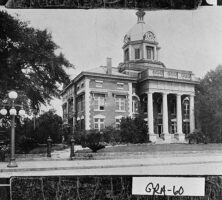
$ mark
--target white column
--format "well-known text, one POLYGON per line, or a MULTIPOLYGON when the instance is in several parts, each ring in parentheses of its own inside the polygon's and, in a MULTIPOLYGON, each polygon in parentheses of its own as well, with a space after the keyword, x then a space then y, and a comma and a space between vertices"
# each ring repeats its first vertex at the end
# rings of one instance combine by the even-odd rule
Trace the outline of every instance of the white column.
POLYGON ((182 117, 181 102, 181 94, 177 94, 177 134, 182 134, 182 117))
POLYGON ((148 112, 147 111, 148 115, 148 128, 149 140, 152 142, 156 142, 156 135, 154 133, 154 127, 153 112, 153 94, 152 92, 148 92, 147 95, 148 95, 147 99, 148 103, 147 107, 148 106, 147 110, 148 112))
POLYGON ((177 133, 175 134, 175 138, 179 140, 180 141, 185 141, 185 135, 183 134, 182 127, 182 114, 181 99, 181 94, 177 94, 177 133))
POLYGON ((90 80, 89 79, 85 79, 85 130, 89 130, 90 128, 90 95, 89 84, 90 80))
POLYGON ((131 82, 129 83, 128 84, 129 88, 128 95, 129 109, 129 115, 132 119, 133 116, 132 109, 132 97, 133 99, 132 95, 133 91, 132 90, 132 82, 131 82))
POLYGON ((168 93, 165 92, 161 95, 163 95, 163 129, 162 138, 165 140, 169 141, 171 138, 170 133, 169 135, 168 125, 169 127, 168 120, 168 106, 167 97, 168 93))
POLYGON ((167 97, 167 93, 163 93, 163 134, 169 134, 168 127, 168 110, 167 97))
POLYGON ((157 60, 157 49, 155 45, 154 50, 154 60, 157 60))
POLYGON ((132 53, 134 53, 133 49, 131 45, 129 45, 129 61, 136 59, 134 58, 134 54, 132 53))
POLYGON ((142 47, 143 51, 143 55, 142 59, 147 59, 146 54, 147 56, 146 50, 146 46, 143 42, 142 47))
POLYGON ((192 133, 195 129, 195 123, 194 108, 194 95, 190 95, 189 99, 190 97, 190 132, 192 133))

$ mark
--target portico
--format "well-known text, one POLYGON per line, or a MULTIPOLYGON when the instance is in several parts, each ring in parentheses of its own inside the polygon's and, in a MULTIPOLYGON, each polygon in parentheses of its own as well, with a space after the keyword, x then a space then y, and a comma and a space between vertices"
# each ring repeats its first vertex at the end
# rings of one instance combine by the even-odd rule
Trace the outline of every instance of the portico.
MULTIPOLYGON (((147 93, 147 113, 148 125, 149 129, 148 132, 149 138, 151 142, 156 142, 158 138, 160 138, 167 142, 172 142, 170 141, 174 138, 181 142, 185 141, 185 133, 183 133, 183 118, 182 113, 184 113, 183 111, 182 100, 182 95, 184 99, 185 98, 189 97, 189 117, 187 120, 189 121, 190 129, 191 133, 195 128, 194 113, 194 95, 192 94, 180 93, 172 93, 172 91, 164 91, 152 90, 148 92, 147 93), (155 131, 154 119, 158 117, 154 115, 154 106, 155 102, 153 97, 155 93, 159 93, 162 97, 162 130, 161 134, 159 136, 159 133, 155 131), (176 113, 172 113, 172 111, 169 107, 175 106, 173 105, 169 105, 169 95, 172 95, 176 97, 176 113), (176 124, 176 129, 173 130, 171 127, 171 119, 173 122, 172 115, 175 115, 176 120, 174 127, 176 124)), ((158 126, 158 124, 155 125, 158 126)), ((156 130, 158 130, 157 127, 156 130)))

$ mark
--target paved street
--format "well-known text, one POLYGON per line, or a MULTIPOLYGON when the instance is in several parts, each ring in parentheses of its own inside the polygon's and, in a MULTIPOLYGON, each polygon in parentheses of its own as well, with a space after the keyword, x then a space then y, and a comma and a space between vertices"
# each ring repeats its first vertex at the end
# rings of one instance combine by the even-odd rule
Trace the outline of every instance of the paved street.
POLYGON ((36 176, 71 175, 139 175, 206 175, 215 175, 222 174, 222 155, 221 151, 209 152, 204 153, 200 152, 190 152, 190 154, 179 153, 174 155, 170 154, 149 155, 146 156, 142 155, 136 158, 122 159, 86 160, 68 160, 68 150, 67 153, 67 159, 59 160, 54 160, 53 157, 50 159, 40 160, 40 159, 29 161, 18 161, 18 168, 7 168, 7 162, 0 163, 0 177, 21 176, 36 176))

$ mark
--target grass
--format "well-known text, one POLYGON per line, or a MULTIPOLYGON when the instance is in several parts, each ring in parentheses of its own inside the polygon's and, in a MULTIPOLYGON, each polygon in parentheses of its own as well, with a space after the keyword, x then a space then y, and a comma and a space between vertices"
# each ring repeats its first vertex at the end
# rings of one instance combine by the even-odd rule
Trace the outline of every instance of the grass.
MULTIPOLYGON (((30 154, 38 154, 47 153, 47 145, 45 144, 46 145, 42 145, 33 149, 28 153, 30 154)), ((64 144, 55 144, 53 145, 52 146, 52 152, 56 150, 63 150, 67 148, 68 148, 68 146, 64 144)))
MULTIPOLYGON (((222 151, 222 145, 220 144, 127 144, 129 145, 125 145, 113 146, 107 147, 98 151, 99 152, 103 153, 108 152, 146 152, 150 153, 155 152, 185 152, 190 151, 188 152, 196 151, 200 152, 211 151, 222 151)), ((88 149, 84 150, 77 151, 80 153, 89 152, 92 152, 88 149)))

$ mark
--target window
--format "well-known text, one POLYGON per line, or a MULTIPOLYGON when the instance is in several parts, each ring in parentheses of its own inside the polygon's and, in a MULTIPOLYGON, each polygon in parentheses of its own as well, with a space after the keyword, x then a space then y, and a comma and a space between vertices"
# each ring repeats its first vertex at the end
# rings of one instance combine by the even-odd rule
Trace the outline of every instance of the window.
POLYGON ((99 130, 104 129, 105 125, 104 127, 104 118, 94 118, 94 129, 95 129, 99 130))
POLYGON ((190 133, 190 123, 188 122, 184 122, 183 125, 183 133, 187 134, 190 133))
POLYGON ((141 49, 137 48, 135 50, 135 59, 140 59, 140 50, 141 49))
POLYGON ((85 96, 82 96, 81 101, 81 110, 84 111, 85 109, 85 96))
POLYGON ((86 96, 82 95, 78 97, 77 100, 77 112, 81 112, 85 110, 85 97, 86 96))
POLYGON ((116 129, 118 129, 119 131, 120 127, 121 119, 120 118, 116 118, 115 121, 116 129))
POLYGON ((105 104, 105 95, 103 94, 95 94, 94 97, 94 109, 97 110, 101 111, 104 110, 105 104))
POLYGON ((176 114, 176 103, 177 102, 173 101, 170 106, 170 110, 171 114, 176 114))
POLYGON ((154 58, 154 48, 149 46, 146 47, 147 53, 147 59, 149 59, 153 60, 154 58))
POLYGON ((133 98, 132 105, 132 112, 134 113, 138 113, 138 108, 139 104, 138 106, 138 101, 134 99, 133 98))
POLYGON ((77 91, 79 91, 80 87, 78 83, 77 87, 77 91))
POLYGON ((129 61, 129 49, 126 49, 124 52, 124 61, 129 61))
POLYGON ((162 103, 163 102, 159 101, 157 103, 157 112, 158 114, 162 114, 162 103))
POLYGON ((86 120, 82 119, 80 121, 80 129, 83 130, 85 129, 85 121, 86 120))
POLYGON ((171 124, 171 133, 173 134, 177 132, 177 123, 174 121, 172 121, 171 124))
POLYGON ((142 105, 143 103, 143 109, 144 113, 147 113, 148 109, 148 105, 146 104, 148 104, 147 97, 144 97, 143 100, 142 105))
POLYGON ((96 80, 95 83, 96 83, 96 87, 97 87, 101 88, 103 85, 103 81, 96 80))
POLYGON ((84 82, 81 83, 81 88, 84 88, 84 82))
POLYGON ((124 89, 124 83, 117 83, 117 89, 124 89))
POLYGON ((185 100, 183 106, 185 118, 186 117, 190 116, 189 115, 189 101, 187 100, 185 100))
POLYGON ((116 107, 116 111, 125 111, 125 103, 126 97, 124 96, 119 96, 121 95, 117 96, 116 95, 115 101, 116 107))

